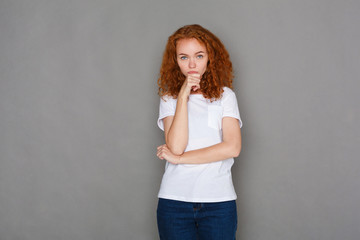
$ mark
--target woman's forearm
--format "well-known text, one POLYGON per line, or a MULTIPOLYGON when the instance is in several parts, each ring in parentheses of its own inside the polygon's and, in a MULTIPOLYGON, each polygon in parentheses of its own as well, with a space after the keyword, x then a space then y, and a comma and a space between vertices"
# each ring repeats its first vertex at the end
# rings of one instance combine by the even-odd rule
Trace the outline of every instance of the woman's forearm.
POLYGON ((168 132, 165 137, 166 143, 167 145, 173 153, 177 155, 181 155, 185 150, 186 147, 188 143, 188 109, 187 105, 188 99, 186 98, 179 97, 177 101, 176 109, 174 117, 168 132))
POLYGON ((234 118, 228 117, 224 117, 222 122, 223 130, 223 142, 204 148, 186 152, 181 155, 178 160, 180 164, 196 164, 207 163, 224 160, 229 158, 236 157, 240 154, 241 148, 241 131, 238 120, 234 118))
POLYGON ((214 162, 223 160, 239 156, 241 149, 241 143, 240 143, 221 142, 221 143, 204 148, 190 151, 184 153, 180 156, 178 164, 198 164, 214 162))
POLYGON ((223 139, 220 143, 207 147, 199 149, 189 151, 182 153, 178 153, 173 151, 167 143, 162 145, 157 148, 157 155, 160 159, 164 159, 174 164, 198 164, 209 163, 223 160, 231 158, 236 157, 240 154, 242 141, 241 138, 241 131, 238 120, 234 118, 230 117, 224 117, 222 121, 223 139))

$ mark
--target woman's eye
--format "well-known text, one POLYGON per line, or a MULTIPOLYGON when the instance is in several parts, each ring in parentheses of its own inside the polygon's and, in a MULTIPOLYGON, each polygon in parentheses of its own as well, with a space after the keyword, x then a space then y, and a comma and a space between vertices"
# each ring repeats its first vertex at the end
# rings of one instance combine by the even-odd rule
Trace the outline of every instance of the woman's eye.
POLYGON ((197 58, 201 58, 199 59, 203 58, 203 55, 198 55, 197 58))
POLYGON ((185 60, 188 58, 185 56, 181 56, 180 59, 185 60))

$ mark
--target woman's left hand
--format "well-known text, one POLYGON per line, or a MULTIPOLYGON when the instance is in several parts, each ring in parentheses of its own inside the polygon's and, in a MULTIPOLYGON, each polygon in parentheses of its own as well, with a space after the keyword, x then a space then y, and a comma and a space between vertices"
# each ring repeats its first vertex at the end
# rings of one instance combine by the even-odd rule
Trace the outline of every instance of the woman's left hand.
POLYGON ((157 148, 157 157, 158 155, 159 159, 164 160, 164 159, 173 164, 179 164, 180 160, 180 156, 178 155, 173 154, 167 146, 166 144, 165 144, 158 147, 157 148))

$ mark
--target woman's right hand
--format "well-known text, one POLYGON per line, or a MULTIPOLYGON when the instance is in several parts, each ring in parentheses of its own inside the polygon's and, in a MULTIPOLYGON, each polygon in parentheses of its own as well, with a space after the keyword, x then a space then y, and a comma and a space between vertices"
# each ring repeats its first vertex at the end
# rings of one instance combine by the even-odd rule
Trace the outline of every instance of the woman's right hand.
POLYGON ((200 89, 200 82, 201 78, 200 74, 188 74, 180 90, 179 95, 179 96, 188 98, 192 90, 194 92, 200 89))

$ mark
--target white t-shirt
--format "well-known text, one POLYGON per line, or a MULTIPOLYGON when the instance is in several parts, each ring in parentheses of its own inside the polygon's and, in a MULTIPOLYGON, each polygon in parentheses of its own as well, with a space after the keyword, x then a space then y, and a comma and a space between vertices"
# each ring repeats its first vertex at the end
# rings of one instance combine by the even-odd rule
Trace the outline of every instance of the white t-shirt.
MULTIPOLYGON (((176 165, 166 162, 165 171, 162 180, 158 197, 168 199, 190 202, 217 202, 233 200, 237 197, 232 183, 231 168, 234 162, 233 157, 226 160, 203 164, 178 164, 176 165)), ((188 144, 184 152, 199 149, 220 143, 222 140, 222 117, 232 117, 238 119, 241 128, 242 124, 235 94, 230 88, 225 87, 221 99, 211 102, 200 94, 190 94, 188 104, 188 123, 189 133, 188 144)), ((157 122, 160 129, 164 130, 163 119, 168 116, 173 116, 175 113, 177 100, 165 95, 164 99, 160 99, 159 117, 157 122)))

